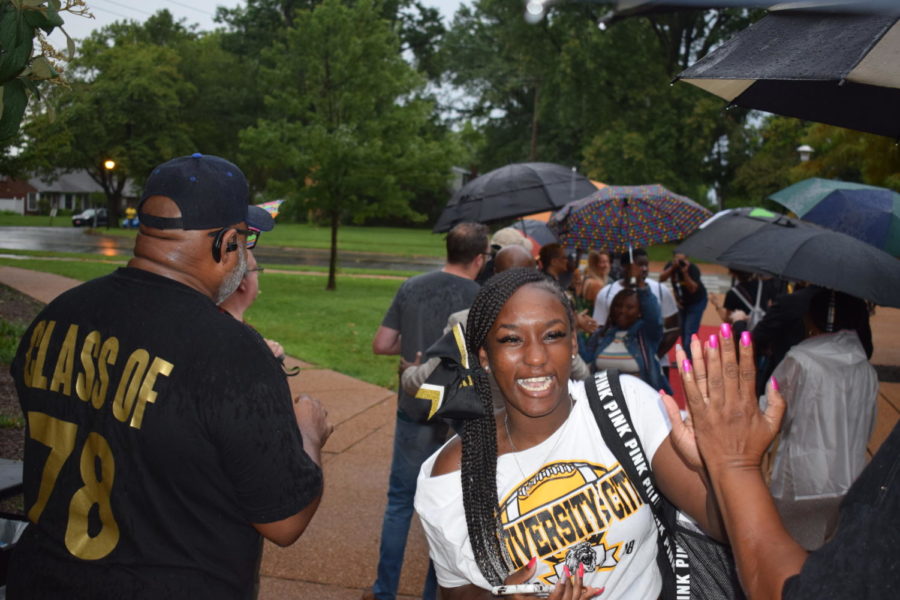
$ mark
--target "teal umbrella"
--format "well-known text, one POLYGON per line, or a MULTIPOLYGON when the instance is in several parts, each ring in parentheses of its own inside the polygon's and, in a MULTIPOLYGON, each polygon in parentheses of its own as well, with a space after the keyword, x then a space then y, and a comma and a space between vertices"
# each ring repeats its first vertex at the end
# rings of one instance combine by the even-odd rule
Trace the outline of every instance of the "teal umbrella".
POLYGON ((900 194, 890 189, 850 182, 817 178, 811 178, 799 182, 769 196, 774 201, 794 212, 801 219, 847 234, 896 256, 900 256, 900 194))

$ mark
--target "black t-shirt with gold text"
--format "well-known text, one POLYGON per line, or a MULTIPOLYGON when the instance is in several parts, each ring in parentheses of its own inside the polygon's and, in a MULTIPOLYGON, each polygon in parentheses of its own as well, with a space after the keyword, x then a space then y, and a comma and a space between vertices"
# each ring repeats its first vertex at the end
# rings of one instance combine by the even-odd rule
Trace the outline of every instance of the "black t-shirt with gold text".
POLYGON ((31 523, 15 548, 9 583, 10 597, 133 598, 244 598, 251 593, 261 540, 251 523, 273 522, 294 515, 320 494, 322 473, 303 450, 288 387, 277 361, 255 332, 218 310, 209 298, 177 282, 139 269, 125 268, 64 293, 45 308, 24 335, 11 369, 27 423, 24 471, 25 508, 31 523))

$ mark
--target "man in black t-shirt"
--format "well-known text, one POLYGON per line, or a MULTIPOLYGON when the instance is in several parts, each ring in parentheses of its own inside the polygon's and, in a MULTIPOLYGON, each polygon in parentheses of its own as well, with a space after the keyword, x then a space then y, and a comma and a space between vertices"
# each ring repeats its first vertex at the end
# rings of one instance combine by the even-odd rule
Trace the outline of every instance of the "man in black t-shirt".
POLYGON ((149 175, 139 209, 141 225, 129 266, 74 288, 47 305, 24 335, 11 369, 27 424, 24 467, 25 506, 30 523, 13 552, 7 591, 11 598, 158 599, 251 598, 260 551, 260 534, 281 546, 298 539, 317 509, 322 487, 320 451, 331 430, 319 402, 303 395, 293 400, 276 358, 254 332, 215 307, 239 285, 246 269, 246 251, 273 222, 263 210, 250 206, 247 182, 238 167, 220 158, 195 154, 161 164, 149 175))
MULTIPOLYGON (((403 283, 397 292, 373 340, 373 353, 399 356, 408 363, 415 361, 418 353, 423 352, 443 335, 443 329, 450 314, 469 307, 480 288, 475 280, 490 255, 487 227, 477 223, 465 222, 457 225, 447 234, 447 262, 441 270, 415 276, 403 283)), ((395 424, 395 432, 387 504, 384 515, 376 580, 372 588, 364 592, 363 599, 395 600, 408 532, 412 516, 416 484, 421 464, 446 441, 448 426, 443 422, 415 423, 398 408, 395 424)), ((430 567, 422 596, 423 600, 434 600, 438 591, 434 570, 430 567)), ((401 387, 398 392, 403 405, 409 398, 401 387)))

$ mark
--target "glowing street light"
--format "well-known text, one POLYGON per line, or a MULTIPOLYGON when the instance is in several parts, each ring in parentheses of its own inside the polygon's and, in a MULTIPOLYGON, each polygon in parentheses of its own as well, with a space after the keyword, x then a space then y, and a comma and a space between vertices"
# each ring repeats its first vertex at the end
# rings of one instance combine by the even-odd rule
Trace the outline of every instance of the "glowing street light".
POLYGON ((116 163, 113 159, 108 159, 104 161, 103 165, 106 170, 112 170, 116 167, 116 163))

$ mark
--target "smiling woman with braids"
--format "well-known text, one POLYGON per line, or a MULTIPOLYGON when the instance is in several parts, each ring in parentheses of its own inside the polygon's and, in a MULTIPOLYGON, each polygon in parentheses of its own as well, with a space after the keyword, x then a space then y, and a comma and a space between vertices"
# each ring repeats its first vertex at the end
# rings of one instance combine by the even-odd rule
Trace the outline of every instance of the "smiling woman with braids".
MULTIPOLYGON (((578 351, 569 304, 555 285, 532 270, 512 269, 490 279, 480 291, 471 308, 466 331, 469 366, 486 416, 467 421, 461 438, 454 437, 422 466, 415 505, 426 531, 444 600, 489 598, 494 585, 541 582, 554 587, 551 600, 574 600, 594 597, 643 600, 659 597, 662 582, 657 563, 657 532, 649 505, 644 504, 637 490, 640 483, 630 481, 603 440, 588 402, 584 382, 569 382, 571 356, 578 351), (494 413, 488 375, 494 376, 506 407, 494 413)), ((661 491, 708 532, 721 537, 721 527, 713 505, 707 505, 707 491, 692 433, 678 419, 672 436, 659 394, 635 377, 621 376, 624 399, 661 491)), ((670 414, 677 415, 677 406, 667 403, 670 414)), ((533 595, 518 595, 511 598, 534 599, 533 595)))

